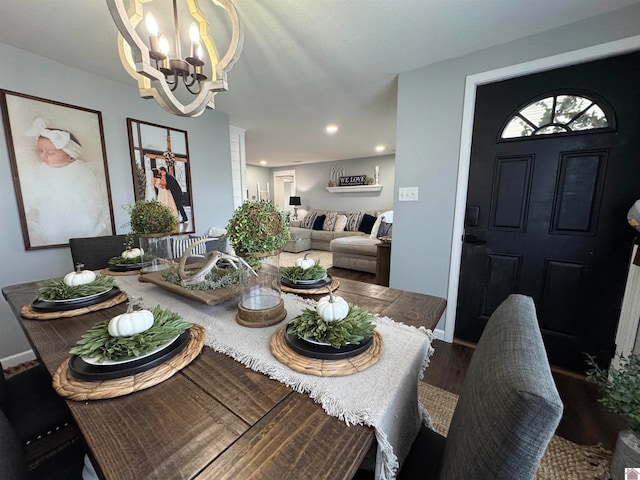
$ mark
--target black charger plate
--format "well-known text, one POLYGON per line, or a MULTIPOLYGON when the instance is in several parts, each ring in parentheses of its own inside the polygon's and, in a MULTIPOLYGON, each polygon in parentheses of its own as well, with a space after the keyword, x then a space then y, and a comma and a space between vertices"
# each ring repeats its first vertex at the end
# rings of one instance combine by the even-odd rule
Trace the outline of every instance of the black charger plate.
POLYGON ((121 291, 116 285, 113 288, 97 296, 84 300, 71 299, 63 302, 59 301, 55 302, 36 299, 32 302, 32 308, 35 310, 45 312, 52 312, 72 310, 97 304, 110 299, 118 295, 121 291))
POLYGON ((291 349, 303 356, 325 360, 336 360, 355 356, 367 350, 372 342, 373 336, 366 338, 359 344, 346 345, 339 348, 336 348, 329 345, 320 345, 306 341, 295 334, 291 334, 285 331, 285 337, 291 349))
POLYGON ((69 369, 74 377, 84 380, 106 380, 124 377, 136 374, 142 372, 159 365, 169 360, 181 352, 189 342, 190 338, 190 329, 188 329, 170 344, 158 352, 143 358, 115 365, 96 365, 88 363, 77 355, 72 355, 69 361, 69 369))
POLYGON ((109 266, 109 271, 119 272, 123 272, 130 271, 139 270, 152 264, 152 261, 139 263, 129 264, 118 264, 109 266))
POLYGON ((329 274, 325 278, 314 283, 296 283, 291 280, 281 277, 281 283, 285 286, 289 288, 298 289, 314 289, 323 287, 331 284, 332 278, 329 274))

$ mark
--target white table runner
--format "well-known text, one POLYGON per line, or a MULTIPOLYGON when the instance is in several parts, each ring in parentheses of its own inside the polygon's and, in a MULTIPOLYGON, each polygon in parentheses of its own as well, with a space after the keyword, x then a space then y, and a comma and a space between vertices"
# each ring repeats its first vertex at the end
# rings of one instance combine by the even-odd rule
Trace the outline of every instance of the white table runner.
MULTIPOLYGON (((383 335, 384 347, 380 360, 362 372, 342 377, 321 377, 299 373, 278 362, 270 351, 270 337, 283 324, 262 328, 246 328, 235 321, 238 299, 213 306, 205 305, 162 289, 150 283, 139 282, 137 276, 121 276, 115 278, 117 284, 128 296, 142 297, 143 308, 152 308, 158 305, 180 314, 185 320, 202 325, 206 328, 206 345, 233 358, 255 371, 261 372, 301 393, 306 393, 329 414, 349 424, 367 425, 374 428, 378 446, 376 461, 376 479, 389 480, 395 478, 400 462, 407 454, 422 422, 430 426, 430 419, 418 401, 417 385, 433 351, 431 344, 432 336, 431 331, 397 323, 386 317, 376 317, 377 330, 383 335)), ((315 302, 290 294, 282 293, 287 315, 285 322, 297 316, 303 309, 313 306, 315 302)))

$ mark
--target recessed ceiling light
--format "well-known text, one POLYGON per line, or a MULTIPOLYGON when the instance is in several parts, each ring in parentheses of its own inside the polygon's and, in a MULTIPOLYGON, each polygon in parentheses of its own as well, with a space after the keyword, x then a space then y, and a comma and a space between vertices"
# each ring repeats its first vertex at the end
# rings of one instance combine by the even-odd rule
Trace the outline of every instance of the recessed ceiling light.
POLYGON ((385 146, 383 145, 378 145, 375 147, 375 151, 380 152, 381 152, 385 150, 385 146))
POLYGON ((266 165, 267 163, 267 161, 265 160, 261 160, 259 163, 262 165, 266 165))
POLYGON ((333 124, 329 124, 331 125, 327 125, 325 129, 328 134, 333 134, 337 132, 338 128, 338 126, 333 124))

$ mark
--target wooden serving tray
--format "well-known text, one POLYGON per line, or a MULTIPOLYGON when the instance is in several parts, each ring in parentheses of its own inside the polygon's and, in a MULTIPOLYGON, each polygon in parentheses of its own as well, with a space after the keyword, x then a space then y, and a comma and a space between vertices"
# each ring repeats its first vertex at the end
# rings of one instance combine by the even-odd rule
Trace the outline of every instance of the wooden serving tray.
POLYGON ((162 271, 146 273, 138 277, 139 282, 147 282, 152 283, 164 289, 205 304, 210 305, 215 305, 224 302, 240 295, 240 286, 229 288, 221 288, 213 290, 190 290, 186 288, 163 280, 162 277, 162 271))

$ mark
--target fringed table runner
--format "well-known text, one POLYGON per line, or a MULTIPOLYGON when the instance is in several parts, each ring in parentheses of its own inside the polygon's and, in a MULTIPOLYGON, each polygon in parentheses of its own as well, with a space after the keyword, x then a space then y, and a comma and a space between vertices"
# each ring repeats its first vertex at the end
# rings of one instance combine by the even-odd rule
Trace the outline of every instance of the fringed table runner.
MULTIPOLYGON (((179 314, 187 321, 203 325, 206 330, 205 345, 234 359, 250 368, 284 384, 301 393, 306 393, 330 415, 350 424, 366 425, 374 428, 378 446, 376 461, 376 478, 381 480, 394 479, 401 459, 405 458, 419 430, 421 422, 431 422, 418 402, 417 383, 428 363, 431 352, 431 332, 394 322, 389 317, 376 317, 375 322, 385 344, 380 360, 363 371, 343 377, 325 377, 299 373, 278 362, 270 351, 270 338, 283 323, 263 328, 247 328, 238 324, 235 319, 239 298, 213 306, 201 304, 148 283, 140 283, 136 277, 116 277, 117 286, 130 296, 143 297, 142 306, 147 309, 160 305, 179 314)), ((315 302, 290 294, 282 293, 287 313, 284 323, 290 321, 304 309, 314 306, 315 302)))

